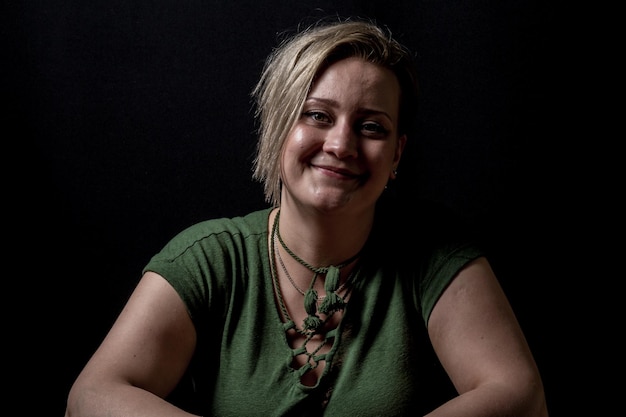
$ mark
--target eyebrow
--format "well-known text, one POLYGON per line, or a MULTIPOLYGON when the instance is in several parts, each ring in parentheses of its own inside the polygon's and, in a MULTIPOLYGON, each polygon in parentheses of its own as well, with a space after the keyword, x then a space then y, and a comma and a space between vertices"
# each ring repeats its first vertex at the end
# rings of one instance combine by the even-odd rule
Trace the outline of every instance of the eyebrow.
MULTIPOLYGON (((386 117, 391 121, 394 119, 386 112, 381 110, 377 110, 368 108, 359 108, 358 111, 359 113, 367 115, 382 115, 386 117)), ((331 99, 314 97, 310 96, 304 101, 308 103, 309 101, 318 102, 328 105, 332 107, 336 107, 340 104, 335 100, 331 99)))

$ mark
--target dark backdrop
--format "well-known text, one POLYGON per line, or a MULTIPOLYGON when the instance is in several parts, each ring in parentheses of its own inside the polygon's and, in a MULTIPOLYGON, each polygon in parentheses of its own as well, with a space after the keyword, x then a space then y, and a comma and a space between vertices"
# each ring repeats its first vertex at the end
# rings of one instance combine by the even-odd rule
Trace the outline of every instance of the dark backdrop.
POLYGON ((139 278, 142 265, 178 231, 195 222, 211 217, 239 215, 264 206, 261 185, 251 181, 251 162, 255 138, 249 94, 279 33, 329 15, 371 17, 384 24, 417 54, 422 92, 418 137, 412 139, 400 172, 400 184, 413 195, 441 202, 470 220, 492 247, 496 270, 515 308, 543 374, 551 412, 558 416, 563 407, 559 371, 564 338, 561 328, 568 311, 554 306, 555 289, 566 274, 558 249, 571 242, 561 219, 573 186, 569 166, 557 156, 564 140, 558 113, 562 91, 559 23, 552 2, 528 1, 268 1, 63 1, 5 2, 3 33, 8 58, 3 68, 3 97, 7 105, 5 136, 5 191, 10 197, 8 228, 17 231, 11 242, 13 268, 5 299, 15 302, 5 323, 14 359, 22 365, 14 381, 30 410, 40 407, 44 415, 62 415, 69 386, 106 333, 139 278))

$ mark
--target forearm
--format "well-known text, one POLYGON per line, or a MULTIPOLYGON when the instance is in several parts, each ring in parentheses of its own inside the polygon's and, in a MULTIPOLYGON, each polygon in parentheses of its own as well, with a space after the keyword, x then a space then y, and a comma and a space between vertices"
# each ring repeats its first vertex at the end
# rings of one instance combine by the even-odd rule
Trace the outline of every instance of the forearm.
POLYGON ((83 388, 72 390, 69 395, 65 417, 113 417, 117 416, 124 417, 132 416, 137 417, 191 417, 195 415, 176 407, 160 397, 146 390, 128 385, 120 385, 107 389, 100 387, 96 389, 83 388))

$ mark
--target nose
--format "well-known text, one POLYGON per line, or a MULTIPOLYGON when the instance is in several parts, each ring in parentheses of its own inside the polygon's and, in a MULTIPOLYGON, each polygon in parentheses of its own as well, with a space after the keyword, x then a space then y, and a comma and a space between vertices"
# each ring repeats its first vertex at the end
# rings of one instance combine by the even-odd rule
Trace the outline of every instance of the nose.
POLYGON ((337 121, 331 128, 327 130, 323 148, 325 152, 334 154, 338 159, 342 159, 352 157, 356 157, 358 153, 358 138, 351 124, 346 121, 337 121))

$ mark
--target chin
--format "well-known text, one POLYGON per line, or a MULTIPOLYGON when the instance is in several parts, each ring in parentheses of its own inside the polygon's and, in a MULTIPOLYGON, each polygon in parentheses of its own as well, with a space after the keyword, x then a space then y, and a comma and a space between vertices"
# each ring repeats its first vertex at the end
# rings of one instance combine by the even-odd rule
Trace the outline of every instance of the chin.
POLYGON ((361 210, 363 206, 361 203, 355 204, 354 196, 343 193, 340 195, 330 195, 318 196, 310 203, 316 210, 327 213, 338 214, 342 212, 349 213, 357 209, 361 210))
POLYGON ((315 210, 325 212, 331 212, 344 209, 348 206, 349 200, 341 199, 330 199, 326 197, 318 197, 311 201, 302 201, 303 205, 308 206, 315 210))

